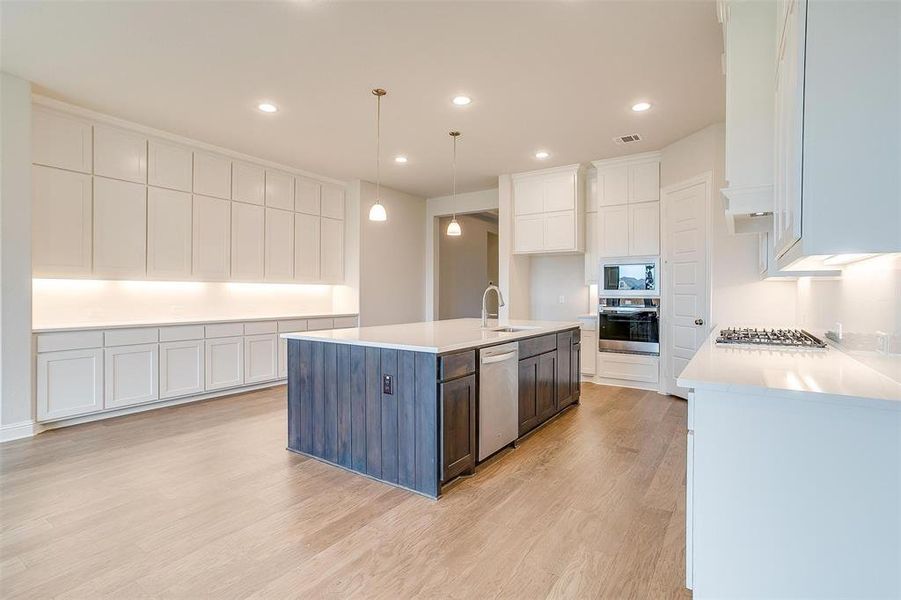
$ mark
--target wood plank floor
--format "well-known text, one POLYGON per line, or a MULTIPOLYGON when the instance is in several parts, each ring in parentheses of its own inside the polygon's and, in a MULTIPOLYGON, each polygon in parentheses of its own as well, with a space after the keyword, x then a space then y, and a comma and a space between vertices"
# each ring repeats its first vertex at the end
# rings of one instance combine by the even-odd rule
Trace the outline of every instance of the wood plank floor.
POLYGON ((281 387, 68 428, 0 446, 0 595, 4 598, 518 598, 690 598, 684 587, 684 492, 686 405, 682 400, 653 393, 584 384, 581 403, 469 478, 460 482, 436 502, 286 451, 285 387, 281 387))

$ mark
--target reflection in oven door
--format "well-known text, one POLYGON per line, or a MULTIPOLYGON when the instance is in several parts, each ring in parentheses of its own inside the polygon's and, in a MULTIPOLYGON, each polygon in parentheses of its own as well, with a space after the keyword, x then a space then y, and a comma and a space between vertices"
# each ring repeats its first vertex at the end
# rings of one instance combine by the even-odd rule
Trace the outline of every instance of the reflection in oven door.
POLYGON ((659 355, 659 314, 655 308, 601 308, 599 311, 598 328, 599 351, 618 352, 632 352, 659 355))

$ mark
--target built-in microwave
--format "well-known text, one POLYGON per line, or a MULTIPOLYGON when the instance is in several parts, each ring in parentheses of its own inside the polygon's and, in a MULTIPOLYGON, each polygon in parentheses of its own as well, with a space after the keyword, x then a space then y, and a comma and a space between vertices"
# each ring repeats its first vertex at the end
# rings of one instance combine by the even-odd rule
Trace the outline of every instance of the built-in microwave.
POLYGON ((601 263, 599 278, 599 296, 646 297, 659 297, 660 293, 659 288, 659 261, 657 257, 631 257, 619 259, 608 259, 601 263))

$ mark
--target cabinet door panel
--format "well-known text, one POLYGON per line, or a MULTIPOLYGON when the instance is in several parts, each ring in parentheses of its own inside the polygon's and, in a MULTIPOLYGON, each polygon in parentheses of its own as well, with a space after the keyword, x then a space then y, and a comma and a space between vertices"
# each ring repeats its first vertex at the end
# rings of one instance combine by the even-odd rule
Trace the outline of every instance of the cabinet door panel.
POLYGON ((104 371, 105 375, 104 408, 117 408, 157 400, 159 396, 158 382, 159 378, 159 344, 143 344, 131 346, 122 346, 105 349, 105 358, 104 371))
POLYGON ((279 338, 278 343, 278 378, 287 378, 287 340, 279 338))
POLYGON ((238 386, 244 384, 244 337, 232 337, 228 338, 209 339, 205 341, 205 358, 204 365, 205 387, 207 391, 238 386))
POLYGON ((227 157, 198 151, 194 151, 194 176, 193 193, 224 199, 231 199, 231 161, 227 157))
POLYGON ((629 203, 652 202, 659 201, 659 162, 653 162, 631 165, 629 168, 629 203))
POLYGON ((320 281, 320 217, 297 213, 294 217, 295 232, 294 237, 294 260, 295 266, 294 277, 296 281, 305 282, 320 281))
POLYGON ((244 383, 248 384, 269 381, 277 378, 278 368, 278 338, 276 334, 262 334, 264 335, 245 336, 244 341, 244 383))
POLYGON ((476 381, 475 374, 440 384, 443 437, 442 446, 443 482, 475 467, 475 409, 476 381))
POLYGON ((160 344, 160 399, 192 395, 204 392, 204 340, 190 340, 188 341, 167 342, 160 344))
POLYGON ((265 276, 268 281, 290 281, 293 277, 294 270, 293 266, 294 260, 294 213, 267 207, 266 212, 265 252, 265 276))
POLYGON ((544 189, 543 208, 544 212, 551 212, 569 210, 575 210, 576 206, 576 176, 571 173, 563 174, 551 175, 544 177, 544 189))
POLYGON ((322 217, 320 225, 321 231, 321 280, 329 283, 342 283, 344 279, 344 221, 326 218, 322 217))
POLYGON ((231 279, 249 281, 262 281, 264 274, 264 243, 265 211, 263 207, 234 202, 232 206, 231 235, 231 279))
POLYGON ((193 199, 192 242, 192 271, 195 278, 203 280, 223 280, 229 278, 230 268, 230 235, 231 225, 230 202, 205 196, 195 195, 193 199))
POLYGON ((556 352, 550 352, 538 356, 536 395, 536 402, 539 422, 542 422, 553 416, 557 411, 557 357, 556 352))
POLYGON ((544 250, 544 235, 545 231, 543 215, 538 215, 514 216, 514 251, 518 253, 538 252, 544 250))
POLYGON ((32 168, 33 178, 33 197, 32 252, 33 272, 35 276, 90 275, 92 268, 92 234, 93 222, 92 199, 92 181, 89 175, 38 166, 32 168))
POLYGON ((532 177, 514 181, 514 215, 527 215, 538 214, 544 211, 544 194, 543 179, 539 177, 532 177))
POLYGON ((99 276, 116 277, 142 277, 146 275, 146 186, 143 185, 98 177, 94 177, 93 237, 94 273, 99 276))
POLYGON ((323 185, 321 188, 321 216, 333 219, 339 219, 343 220, 345 217, 345 188, 333 185, 323 185))
POLYGON ((584 274, 585 284, 598 284, 599 268, 597 241, 598 213, 592 212, 585 215, 585 245, 584 274))
POLYGON ((518 370, 518 406, 519 436, 523 435, 535 427, 539 422, 537 399, 538 365, 538 355, 530 358, 519 361, 518 370))
POLYGON ((36 368, 36 389, 37 421, 45 421, 94 412, 103 409, 103 350, 99 348, 38 354, 36 368))
POLYGON ((149 277, 183 279, 190 277, 192 264, 192 204, 191 195, 185 192, 149 187, 147 216, 148 222, 147 272, 149 277))
POLYGON ((546 251, 567 251, 574 250, 577 246, 575 226, 575 211, 565 211, 565 212, 546 214, 543 219, 544 225, 544 240, 543 249, 546 251))
POLYGON ((238 162, 234 162, 232 166, 232 199, 237 201, 260 205, 264 205, 265 183, 265 170, 261 167, 246 163, 238 162))
POLYGON ((627 256, 629 252, 629 214, 628 205, 620 206, 602 206, 598 212, 598 251, 599 257, 614 257, 627 256))
POLYGON ((630 226, 629 241, 629 254, 636 256, 659 254, 659 201, 640 204, 629 205, 629 222, 630 226))
POLYGON ((581 373, 587 375, 595 376, 596 370, 596 362, 598 350, 598 344, 597 331, 582 330, 583 345, 580 349, 580 353, 581 373))
POLYGON ((150 140, 148 146, 148 184, 155 186, 187 192, 192 190, 193 164, 193 154, 189 148, 158 140, 150 140))
POLYGON ((320 215, 321 195, 321 184, 300 178, 295 178, 295 200, 294 211, 301 212, 310 215, 320 215))
MULTIPOLYGON (((266 206, 288 210, 293 210, 294 206, 294 177, 288 174, 282 172, 271 170, 266 170, 265 181, 265 200, 266 206)), ((342 219, 343 217, 343 205, 342 207, 342 219)))
POLYGON ((628 166, 609 167, 598 171, 598 179, 597 183, 598 195, 598 207, 622 205, 627 203, 629 198, 629 173, 628 166))
POLYGON ((133 132, 97 124, 94 128, 94 174, 117 179, 139 183, 147 183, 147 139, 142 135, 133 132))
POLYGON ((561 408, 571 403, 573 391, 572 372, 572 359, 573 333, 572 331, 557 333, 556 374, 556 398, 557 406, 561 408))
POLYGON ((33 163, 91 174, 93 161, 92 125, 88 122, 78 118, 37 107, 35 106, 32 117, 32 159, 33 163))

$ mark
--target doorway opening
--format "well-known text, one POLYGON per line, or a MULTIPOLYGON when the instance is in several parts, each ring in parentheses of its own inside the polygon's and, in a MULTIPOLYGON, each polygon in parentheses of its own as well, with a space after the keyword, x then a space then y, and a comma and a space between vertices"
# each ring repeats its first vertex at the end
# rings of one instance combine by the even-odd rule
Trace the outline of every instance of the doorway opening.
MULTIPOLYGON (((452 217, 446 216, 438 218, 435 234, 438 238, 437 313, 440 320, 471 317, 480 318, 482 295, 485 289, 491 283, 497 285, 499 264, 498 235, 498 210, 490 210, 456 216, 463 233, 459 236, 449 236, 445 233, 452 217)), ((496 295, 491 293, 488 300, 488 313, 496 316, 498 309, 496 295)))

